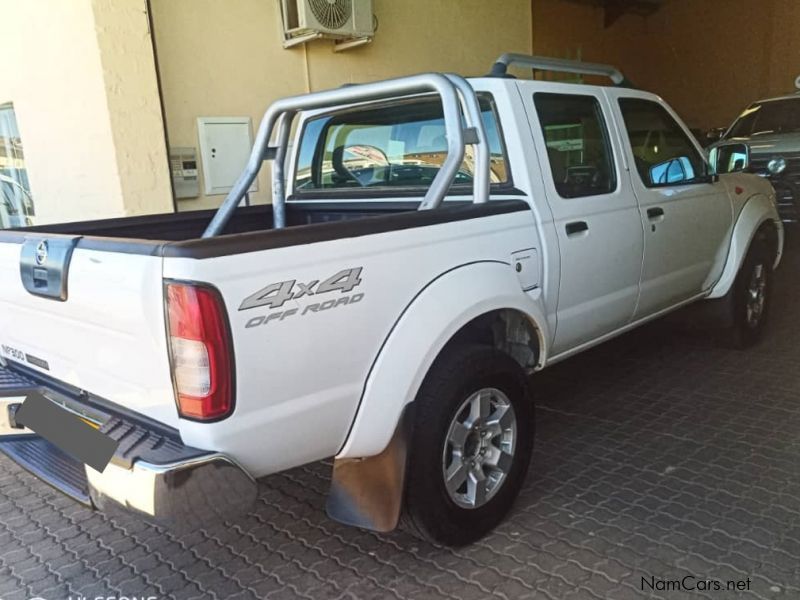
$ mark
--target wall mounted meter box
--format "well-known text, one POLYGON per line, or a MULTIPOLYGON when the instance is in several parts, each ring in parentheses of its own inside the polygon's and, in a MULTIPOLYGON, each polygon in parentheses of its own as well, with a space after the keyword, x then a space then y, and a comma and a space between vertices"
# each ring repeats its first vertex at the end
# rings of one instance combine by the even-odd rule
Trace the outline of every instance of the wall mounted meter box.
MULTIPOLYGON (((225 194, 230 190, 245 168, 253 145, 253 139, 251 121, 250 117, 199 117, 197 121, 204 185, 206 195, 225 194)), ((250 188, 250 192, 257 191, 257 179, 250 188)))
POLYGON ((195 147, 171 147, 169 155, 170 166, 174 198, 178 199, 193 198, 199 197, 199 174, 197 162, 196 151, 195 147))

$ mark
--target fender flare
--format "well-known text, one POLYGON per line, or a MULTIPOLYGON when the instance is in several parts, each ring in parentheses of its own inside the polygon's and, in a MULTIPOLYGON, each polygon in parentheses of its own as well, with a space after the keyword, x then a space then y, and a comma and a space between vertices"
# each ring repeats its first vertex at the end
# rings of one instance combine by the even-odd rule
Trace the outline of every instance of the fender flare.
POLYGON ((508 263, 496 261, 465 264, 441 275, 426 286, 405 309, 386 338, 369 372, 350 432, 336 460, 374 456, 382 452, 390 442, 406 406, 413 401, 422 382, 433 362, 447 343, 462 327, 481 315, 500 309, 516 310, 527 316, 539 334, 540 363, 545 359, 549 332, 541 302, 522 291, 519 281, 508 263))
MULTIPOLYGON (((780 220, 774 203, 766 196, 762 194, 755 194, 747 200, 734 225, 727 257, 721 276, 708 295, 709 299, 723 298, 729 291, 733 285, 740 267, 756 234, 765 223, 780 224, 780 220)), ((777 242, 777 249, 775 267, 779 263, 783 246, 783 228, 776 226, 777 242)))

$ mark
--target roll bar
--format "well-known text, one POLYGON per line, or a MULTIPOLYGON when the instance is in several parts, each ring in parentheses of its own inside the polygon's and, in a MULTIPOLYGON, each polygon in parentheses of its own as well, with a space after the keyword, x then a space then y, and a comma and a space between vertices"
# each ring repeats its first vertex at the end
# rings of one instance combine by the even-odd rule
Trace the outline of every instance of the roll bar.
POLYGON ((629 84, 624 75, 616 68, 609 65, 585 62, 581 61, 529 55, 508 53, 500 56, 492 67, 491 76, 499 77, 507 75, 508 66, 515 65, 539 70, 589 75, 605 76, 610 78, 614 84, 620 86, 629 84))
POLYGON ((474 203, 488 202, 490 153, 477 96, 467 81, 460 76, 429 73, 372 83, 357 85, 282 99, 273 103, 263 115, 246 168, 237 180, 203 234, 204 239, 220 234, 252 184, 265 160, 273 160, 272 181, 274 228, 282 228, 286 226, 285 203, 285 162, 292 124, 298 112, 387 99, 416 94, 436 93, 442 101, 447 147, 447 156, 420 205, 419 210, 433 209, 440 205, 454 181, 463 161, 467 144, 475 146, 474 203), (269 144, 277 127, 276 145, 269 144))
POLYGON ((454 74, 446 74, 446 76, 458 90, 467 125, 465 132, 466 143, 473 145, 475 149, 473 183, 474 203, 483 203, 488 202, 490 189, 490 173, 491 161, 489 144, 482 118, 482 113, 479 102, 472 86, 461 76, 454 74), (476 137, 470 140, 470 135, 473 131, 476 137))

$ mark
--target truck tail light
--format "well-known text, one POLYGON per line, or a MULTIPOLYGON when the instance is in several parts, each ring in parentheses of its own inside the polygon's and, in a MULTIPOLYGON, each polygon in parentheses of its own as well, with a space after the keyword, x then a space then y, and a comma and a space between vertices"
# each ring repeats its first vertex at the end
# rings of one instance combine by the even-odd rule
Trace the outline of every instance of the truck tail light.
POLYGON ((231 413, 233 408, 233 358, 228 321, 223 301, 218 292, 212 288, 180 283, 167 283, 167 313, 172 373, 180 416, 191 419, 207 421, 223 418, 231 413))

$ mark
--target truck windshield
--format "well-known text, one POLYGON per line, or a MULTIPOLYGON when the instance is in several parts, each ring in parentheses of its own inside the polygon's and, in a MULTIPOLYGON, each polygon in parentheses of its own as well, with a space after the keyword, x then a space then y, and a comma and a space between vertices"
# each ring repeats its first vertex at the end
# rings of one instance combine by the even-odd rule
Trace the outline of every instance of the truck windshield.
POLYGON ((743 137, 775 133, 787 133, 800 131, 800 98, 775 100, 754 103, 743 112, 737 119, 726 136, 726 138, 743 137))
MULTIPOLYGON (((299 194, 321 190, 376 188, 428 188, 448 155, 441 101, 425 97, 362 109, 350 110, 312 119, 306 123, 301 139, 294 189, 299 194)), ((508 168, 493 100, 489 94, 480 94, 479 99, 491 152, 491 182, 496 185, 509 182, 508 168)), ((467 146, 465 159, 455 179, 456 184, 472 183, 474 171, 474 154, 471 146, 467 146)))

